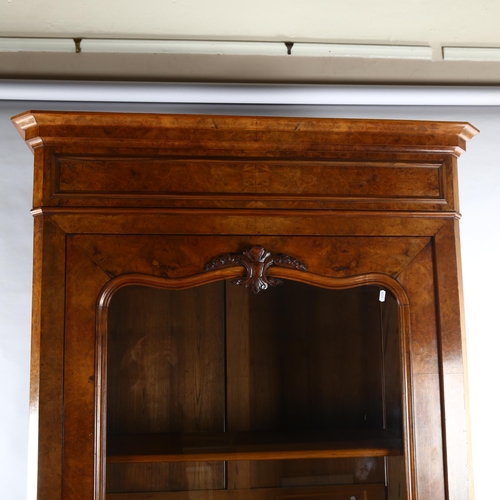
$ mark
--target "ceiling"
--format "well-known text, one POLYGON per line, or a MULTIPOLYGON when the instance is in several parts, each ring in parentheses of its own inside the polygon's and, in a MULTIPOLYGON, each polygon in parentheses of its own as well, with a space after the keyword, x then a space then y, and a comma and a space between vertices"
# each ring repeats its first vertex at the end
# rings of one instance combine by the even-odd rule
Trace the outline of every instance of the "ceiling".
POLYGON ((498 24, 500 17, 500 3, 496 0, 380 0, 255 0, 251 2, 240 0, 120 0, 80 0, 45 0, 42 4, 35 0, 2 0, 0 11, 0 32, 5 36, 63 36, 205 39, 336 41, 417 44, 452 44, 493 45, 500 44, 498 24))
POLYGON ((118 53, 108 50, 94 52, 66 53, 13 49, 0 52, 0 78, 112 79, 186 81, 214 81, 348 83, 421 83, 500 84, 500 2, 496 0, 365 0, 255 0, 251 2, 239 0, 144 0, 140 2, 129 0, 44 0, 43 5, 34 0, 0 0, 0 38, 13 38, 112 39, 295 42, 297 53, 270 55, 255 53, 243 55, 215 51, 211 54, 191 53, 118 53), (352 44, 368 46, 364 54, 315 54, 311 57, 297 52, 300 42, 311 44, 352 44), (382 57, 370 48, 378 45, 427 47, 429 56, 419 59, 403 56, 382 57), (447 60, 445 51, 455 47, 486 48, 475 62, 466 55, 465 60, 447 60))

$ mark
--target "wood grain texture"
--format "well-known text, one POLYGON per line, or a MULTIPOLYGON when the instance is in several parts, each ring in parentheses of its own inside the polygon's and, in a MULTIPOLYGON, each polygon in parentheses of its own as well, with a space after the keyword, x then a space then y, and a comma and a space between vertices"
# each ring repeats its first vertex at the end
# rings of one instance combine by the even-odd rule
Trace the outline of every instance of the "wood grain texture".
POLYGON ((220 282, 183 291, 158 290, 146 287, 126 287, 117 292, 111 301, 109 315, 107 386, 107 426, 109 434, 175 432, 220 432, 224 430, 225 409, 224 386, 224 282, 220 282))
MULTIPOLYGON (((281 384, 277 394, 287 391, 296 400, 291 412, 278 411, 284 421, 297 420, 297 409, 302 409, 303 416, 293 426, 315 429, 315 433, 268 434, 198 434, 109 436, 107 450, 109 464, 219 460, 266 460, 307 458, 360 457, 369 461, 368 469, 383 473, 382 461, 370 458, 402 453, 402 445, 397 433, 384 435, 382 431, 382 413, 381 338, 379 334, 378 288, 334 292, 288 282, 273 294, 276 298, 270 301, 251 297, 230 285, 226 292, 228 333, 227 337, 228 429, 254 427, 254 408, 263 407, 262 415, 268 415, 277 398, 266 396, 276 377, 255 356, 264 348, 264 337, 275 339, 275 357, 270 359, 271 365, 279 368, 284 358, 293 369, 281 384), (345 359, 352 363, 357 358, 343 348, 325 349, 344 329, 344 340, 350 339, 355 351, 362 347, 364 362, 361 358, 359 368, 370 366, 371 375, 354 377, 354 370, 341 366, 345 359), (334 407, 337 413, 342 406, 347 413, 350 431, 317 433, 326 424, 328 429, 340 426, 331 414, 334 407), (276 321, 277 298, 285 305, 284 315, 289 316, 284 338, 280 333, 285 321, 276 321), (314 388, 297 386, 306 372, 314 368, 316 374, 311 381, 314 388), (353 402, 356 398, 366 410, 353 422, 353 402), (347 387, 338 398, 325 389, 340 385, 347 387), (318 326, 311 330, 312 318, 324 310, 318 326), (242 324, 254 325, 251 331, 240 327, 245 316, 253 320, 242 324), (351 430, 362 422, 367 428, 364 433, 351 430), (248 374, 244 368, 250 359, 254 368, 248 374), (296 335, 303 336, 307 331, 307 341, 297 342, 296 335), (246 387, 252 398, 239 397, 246 387), (363 318, 363 322, 353 323, 352 317, 363 318), (279 344, 290 346, 280 353, 279 344), (336 377, 345 380, 345 384, 335 383, 336 377), (244 346, 251 338, 253 348, 244 346), (240 423, 235 419, 237 414, 244 420, 240 423), (296 372, 299 376, 291 380, 290 375, 296 372), (371 408, 374 415, 368 415, 366 408, 371 408), (314 338, 323 331, 322 340, 314 338), (318 400, 312 405, 311 395, 318 400), (304 358, 303 353, 309 351, 310 355, 304 358)), ((181 383, 178 395, 169 375, 168 391, 162 390, 163 376, 153 376, 153 386, 135 375, 132 388, 146 386, 137 393, 141 404, 136 409, 132 406, 135 396, 122 394, 119 387, 129 390, 128 377, 123 374, 123 360, 131 358, 132 350, 138 360, 147 351, 156 358, 163 349, 143 346, 148 337, 172 324, 180 325, 185 332, 189 325, 182 316, 182 310, 194 312, 201 304, 214 315, 218 303, 199 299, 201 291, 216 300, 214 285, 189 290, 198 298, 182 308, 178 292, 166 292, 130 287, 122 289, 111 302, 109 330, 116 332, 108 346, 108 432, 158 432, 161 424, 163 432, 189 430, 189 420, 200 412, 188 410, 191 394, 198 392, 181 383), (163 410, 170 408, 170 412, 181 405, 185 412, 174 427, 165 425, 172 420, 163 410), (144 398, 148 387, 160 396, 154 409, 144 398), (126 339, 133 331, 141 344, 140 349, 131 350, 126 339), (125 418, 127 425, 116 425, 125 418), (166 312, 159 316, 154 309, 166 312)), ((117 488, 152 490, 150 484, 162 484, 166 489, 182 483, 182 479, 165 465, 161 472, 151 465, 119 470, 113 465, 107 469, 112 492, 117 488), (157 480, 155 474, 172 479, 157 480)), ((350 461, 351 469, 333 460, 323 461, 295 462, 294 476, 331 477, 332 482, 338 476, 355 478, 357 469, 364 461, 350 461)), ((270 468, 252 462, 250 473, 252 487, 263 486, 263 477, 291 474, 289 461, 272 463, 270 468)), ((238 476, 237 485, 241 488, 241 467, 229 463, 228 484, 234 484, 233 474, 238 476)), ((216 355, 205 348, 202 352, 207 362, 221 367, 216 355)), ((216 408, 206 408, 203 413, 207 417, 216 416, 216 408)), ((186 371, 199 366, 201 360, 191 360, 186 371)), ((150 373, 156 364, 151 361, 143 364, 150 373)), ((200 394, 209 401, 212 391, 205 389, 200 394)), ((184 334, 176 342, 187 342, 189 337, 184 334)), ((208 330, 203 336, 206 343, 210 337, 208 330)), ((173 346, 169 344, 168 352, 171 359, 173 346)))
POLYGON ((280 432, 257 432, 237 433, 231 432, 217 433, 203 432, 124 434, 108 435, 107 451, 108 463, 192 462, 198 461, 257 460, 279 460, 311 458, 333 458, 374 457, 402 455, 403 451, 402 442, 400 433, 381 430, 359 430, 354 427, 347 431, 280 432))
POLYGON ((463 356, 465 337, 462 333, 464 323, 462 314, 457 314, 461 309, 462 294, 461 270, 457 274, 456 269, 461 269, 460 262, 460 253, 458 224, 450 221, 436 234, 434 248, 437 272, 436 281, 439 300, 442 305, 439 311, 440 345, 442 352, 443 373, 464 373, 463 356))
POLYGON ((196 129, 200 140, 213 137, 218 133, 220 138, 233 139, 241 132, 249 137, 254 142, 258 142, 260 134, 268 132, 278 141, 286 141, 287 136, 299 130, 305 142, 328 146, 327 138, 340 137, 345 138, 344 143, 349 146, 357 141, 363 144, 371 144, 379 137, 384 136, 389 144, 425 145, 434 141, 452 145, 463 144, 479 131, 469 124, 461 122, 446 122, 394 120, 340 119, 317 119, 278 117, 246 117, 214 115, 167 115, 57 111, 29 111, 15 116, 11 119, 25 141, 40 136, 47 136, 61 139, 78 137, 81 130, 83 138, 104 137, 111 139, 128 138, 131 129, 144 140, 154 140, 163 138, 170 141, 193 143, 191 137, 186 136, 186 129, 196 129), (405 137, 406 141, 402 142, 401 137, 405 137), (314 141, 305 141, 312 137, 314 141))
POLYGON ((381 485, 368 485, 352 485, 293 488, 273 488, 229 490, 221 490, 157 493, 124 493, 107 495, 107 499, 112 500, 228 500, 236 498, 240 500, 255 500, 259 499, 268 500, 290 499, 299 500, 325 500, 326 498, 334 500, 352 500, 353 495, 357 500, 385 500, 385 488, 381 485))
POLYGON ((380 316, 380 324, 381 338, 380 347, 382 351, 382 361, 383 365, 382 369, 383 409, 383 426, 387 429, 398 432, 402 432, 402 374, 400 330, 400 316, 398 304, 394 295, 382 287, 377 287, 380 291, 384 292, 384 300, 379 302, 380 316))
MULTIPOLYGON (((249 305, 250 295, 246 289, 239 287, 232 287, 231 293, 226 293, 226 330, 232 334, 226 335, 226 373, 231 374, 227 378, 226 392, 229 405, 227 405, 227 430, 234 432, 248 432, 252 430, 249 408, 251 403, 251 347, 249 305)), ((227 469, 227 490, 251 488, 253 467, 251 461, 233 461, 229 460, 226 464, 227 469)))
POLYGON ((178 210, 142 209, 140 213, 133 209, 74 209, 42 209, 41 212, 50 214, 54 221, 68 233, 103 234, 192 234, 211 235, 215 234, 268 235, 278 235, 287 236, 296 235, 319 236, 325 235, 362 236, 417 236, 430 237, 435 235, 443 226, 448 217, 455 218, 456 214, 441 215, 427 212, 410 213, 402 212, 388 212, 330 211, 288 211, 273 212, 254 210, 245 211, 211 210, 178 210), (100 221, 95 224, 96 218, 100 221))
POLYGON ((261 207, 273 208, 366 208, 418 210, 423 205, 428 210, 455 211, 454 183, 446 182, 445 164, 465 149, 465 142, 477 132, 471 125, 462 123, 250 117, 159 115, 135 115, 133 121, 123 114, 33 112, 12 119, 25 140, 42 145, 51 155, 50 179, 44 178, 41 198, 36 206, 92 205, 103 206, 227 206, 231 208, 250 207, 257 196, 261 207))
MULTIPOLYGON (((335 460, 334 458, 367 457, 371 481, 383 481, 383 461, 372 457, 393 454, 388 450, 363 449, 361 443, 352 447, 341 441, 337 445, 330 441, 329 430, 344 429, 336 434, 347 441, 364 427, 367 436, 382 429, 382 404, 381 351, 379 329, 378 288, 370 287, 339 291, 320 289, 286 280, 282 286, 256 296, 252 295, 245 298, 245 313, 250 320, 245 337, 249 339, 247 361, 228 363, 228 380, 238 380, 244 377, 244 386, 249 394, 247 411, 240 412, 244 420, 240 423, 234 418, 236 429, 249 428, 266 436, 272 431, 290 432, 293 437, 297 431, 321 430, 317 449, 309 448, 315 441, 312 435, 307 440, 299 434, 286 445, 287 453, 283 453, 283 443, 259 448, 259 434, 255 432, 256 446, 254 453, 247 453, 241 447, 241 457, 267 461, 241 465, 229 463, 228 475, 236 489, 250 484, 252 488, 280 486, 280 477, 295 478, 297 486, 313 477, 329 477, 331 483, 347 477, 354 481, 362 460, 335 460), (314 460, 275 460, 296 457, 296 459, 315 458, 314 460)), ((240 296, 241 292, 234 287, 228 287, 228 295, 240 296)), ((238 333, 228 329, 228 340, 238 333)), ((228 398, 228 408, 234 403, 228 398)))
POLYGON ((407 493, 406 477, 405 462, 403 457, 387 457, 387 498, 394 500, 405 500, 408 498, 407 493))
POLYGON ((440 394, 440 387, 439 374, 418 374, 413 377, 413 392, 415 412, 414 416, 416 457, 414 465, 416 472, 417 499, 426 500, 437 500, 446 499, 445 485, 446 479, 443 449, 442 415, 439 402, 440 394))
POLYGON ((437 324, 437 310, 439 306, 435 294, 433 251, 432 242, 429 242, 400 275, 398 279, 408 293, 410 318, 407 347, 409 377, 411 381, 411 392, 408 396, 411 410, 411 417, 408 423, 410 431, 408 452, 412 454, 414 458, 408 487, 414 488, 417 498, 444 499, 444 464, 441 395, 439 385, 439 354, 437 324))
POLYGON ((439 373, 438 344, 436 329, 437 314, 433 275, 433 246, 429 243, 411 262, 398 277, 398 281, 403 285, 410 297, 411 344, 412 368, 413 373, 439 373))
POLYGON ((121 196, 154 198, 154 195, 181 199, 198 198, 210 199, 215 194, 231 197, 271 199, 275 197, 291 197, 334 199, 349 193, 349 198, 356 199, 396 198, 437 200, 442 198, 440 176, 440 164, 391 163, 321 162, 309 161, 305 162, 291 161, 284 162, 270 161, 264 162, 257 159, 250 161, 214 159, 215 160, 166 158, 156 157, 150 158, 76 158, 66 157, 56 158, 56 179, 55 194, 77 197, 91 194, 105 198, 121 196), (395 191, 388 188, 396 175, 400 178, 395 191), (186 178, 194 178, 190 184, 186 185, 186 178))
MULTIPOLYGON (((38 476, 36 500, 110 500, 198 498, 331 498, 350 500, 351 495, 380 500, 467 500, 472 496, 468 486, 464 367, 458 235, 457 158, 477 130, 465 123, 182 115, 138 115, 109 113, 27 112, 12 120, 35 155, 34 212, 36 216, 31 406, 35 448, 30 474, 38 476), (177 428, 211 430, 214 422, 222 423, 229 432, 337 430, 351 428, 402 432, 404 457, 351 457, 290 460, 295 449, 286 450, 288 460, 248 460, 248 455, 225 456, 239 460, 211 463, 205 449, 204 463, 109 463, 108 491, 105 495, 106 403, 113 405, 108 417, 118 430, 132 416, 143 432, 169 432, 177 428), (108 308, 128 285, 153 288, 149 302, 158 304, 171 293, 195 294, 196 300, 159 307, 160 312, 143 314, 143 322, 152 326, 181 313, 198 333, 200 352, 188 348, 190 335, 178 342, 186 356, 181 380, 197 381, 194 386, 175 382, 167 367, 148 363, 148 370, 164 382, 148 382, 146 370, 136 373, 147 392, 139 398, 115 398, 133 377, 115 377, 124 355, 107 343, 108 308), (307 265, 308 271, 269 268, 269 276, 293 280, 291 295, 269 295, 264 303, 230 292, 201 293, 223 287, 222 281, 243 275, 240 267, 203 272, 204 265, 222 253, 239 252, 254 245, 295 257, 307 265), (367 307, 357 298, 359 290, 381 287, 394 294, 385 306, 367 307), (205 321, 227 330, 224 348, 200 327, 205 321), (168 413, 161 404, 171 397, 190 411, 168 413), (218 390, 211 390, 224 365, 224 406, 218 390), (332 307, 329 296, 353 296, 332 307), (107 377, 116 394, 106 399, 107 377), (209 313, 196 303, 212 304, 209 313)), ((137 310, 128 303, 119 328, 114 314, 115 330, 125 331, 137 310)), ((358 445, 356 453, 367 453, 368 446, 358 445)), ((391 447, 378 447, 379 452, 389 454, 391 447)), ((162 350, 152 341, 149 351, 162 350)))
MULTIPOLYGON (((291 255, 296 259, 307 264, 309 273, 338 278, 342 278, 369 273, 375 269, 379 272, 394 277, 398 276, 429 241, 429 238, 375 237, 340 237, 336 238, 292 236, 287 238, 256 236, 164 236, 152 235, 137 237, 129 235, 77 235, 72 239, 97 265, 111 277, 133 272, 156 276, 175 278, 203 273, 206 264, 222 254, 231 253, 240 253, 254 245, 260 245, 274 253, 291 255), (135 255, 132 262, 130 257, 132 250, 135 255)), ((268 273, 274 275, 283 271, 276 267, 271 267, 268 273)))
POLYGON ((66 280, 64 367, 64 471, 62 486, 64 500, 74 500, 91 497, 94 489, 94 452, 96 444, 96 417, 94 407, 96 399, 95 389, 96 371, 96 306, 95 297, 110 278, 90 260, 68 237, 66 256, 67 275, 66 280))
POLYGON ((289 281, 280 287, 250 298, 251 358, 254 365, 251 373, 252 393, 249 410, 253 429, 267 431, 277 430, 290 431, 375 428, 382 428, 382 381, 380 376, 381 356, 378 315, 378 291, 373 286, 341 291, 331 291, 289 281))
POLYGON ((382 204, 408 210, 430 209, 445 210, 450 209, 445 196, 453 192, 445 181, 445 158, 435 163, 396 162, 384 161, 349 162, 306 160, 273 161, 259 158, 233 159, 166 158, 156 157, 121 158, 105 157, 53 157, 53 187, 50 199, 62 205, 123 205, 185 206, 251 207, 256 197, 269 208, 314 208, 320 201, 323 208, 350 207, 354 209, 371 208, 375 202, 380 210, 382 204), (188 185, 185 178, 193 179, 188 185))
POLYGON ((202 490, 219 491, 224 488, 224 462, 193 462, 159 463, 107 463, 106 487, 107 491, 106 498, 113 497, 113 493, 127 491, 129 495, 137 492, 151 496, 155 492, 174 492, 181 491, 185 493, 192 493, 202 490))
POLYGON ((65 234, 47 217, 35 217, 34 232, 33 303, 32 316, 31 359, 29 416, 30 420, 29 471, 30 478, 37 483, 39 498, 50 497, 58 500, 62 498, 60 488, 62 476, 63 446, 63 391, 64 307, 65 259, 65 234))
MULTIPOLYGON (((200 432, 223 432, 225 423, 224 360, 224 282, 219 282, 182 291, 161 290, 145 287, 125 287, 115 294, 110 304, 108 336, 107 387, 107 414, 106 431, 108 435, 107 453, 108 457, 107 491, 162 491, 166 490, 224 488, 224 464, 218 463, 162 464, 149 464, 132 467, 109 466, 113 454, 112 443, 123 446, 128 440, 119 436, 128 433, 147 433, 141 441, 154 447, 162 444, 158 433, 200 432)), ((153 457, 142 455, 140 460, 132 459, 130 448, 127 462, 160 462, 153 457)), ((188 462, 197 462, 201 459, 193 456, 188 462)), ((162 462, 176 461, 163 458, 162 462)))
POLYGON ((443 392, 444 432, 446 443, 446 464, 449 480, 447 484, 449 498, 468 499, 472 483, 470 451, 470 441, 468 437, 467 380, 467 365, 463 355, 466 351, 463 313, 460 253, 458 224, 449 223, 435 236, 435 254, 437 273, 437 291, 441 305, 438 318, 443 392))
MULTIPOLYGON (((401 318, 397 301, 393 294, 386 292, 384 301, 380 303, 382 346, 384 366, 383 372, 384 386, 384 428, 402 433, 403 417, 402 397, 403 387, 401 383, 403 377, 401 372, 403 363, 399 362, 401 358, 402 345, 400 331, 401 318)), ((401 500, 406 499, 408 490, 406 482, 407 473, 404 456, 386 456, 385 462, 387 487, 387 497, 392 500, 401 500)))

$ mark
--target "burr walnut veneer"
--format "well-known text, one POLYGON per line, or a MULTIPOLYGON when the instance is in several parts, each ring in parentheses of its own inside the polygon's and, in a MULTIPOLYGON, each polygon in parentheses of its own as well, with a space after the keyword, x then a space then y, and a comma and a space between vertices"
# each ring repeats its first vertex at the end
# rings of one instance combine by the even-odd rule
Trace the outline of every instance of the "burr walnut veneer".
POLYGON ((457 159, 476 130, 467 123, 214 116, 51 112, 35 111, 13 117, 13 122, 35 155, 34 207, 35 245, 31 389, 31 477, 34 500, 203 500, 207 499, 462 500, 471 499, 468 453, 458 234, 457 159))

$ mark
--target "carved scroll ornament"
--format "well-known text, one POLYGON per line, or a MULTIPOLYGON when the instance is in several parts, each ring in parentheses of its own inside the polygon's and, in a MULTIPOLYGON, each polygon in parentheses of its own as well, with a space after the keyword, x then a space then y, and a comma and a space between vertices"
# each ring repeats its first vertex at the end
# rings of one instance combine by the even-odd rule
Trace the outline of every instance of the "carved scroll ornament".
POLYGON ((301 270, 306 270, 306 266, 301 262, 289 256, 281 254, 272 254, 261 246, 254 246, 240 254, 224 254, 207 263, 205 267, 205 271, 215 270, 221 268, 241 265, 244 266, 247 272, 246 276, 232 281, 235 285, 242 285, 256 293, 266 289, 270 286, 276 286, 283 283, 281 280, 267 275, 268 268, 273 265, 283 267, 301 270))

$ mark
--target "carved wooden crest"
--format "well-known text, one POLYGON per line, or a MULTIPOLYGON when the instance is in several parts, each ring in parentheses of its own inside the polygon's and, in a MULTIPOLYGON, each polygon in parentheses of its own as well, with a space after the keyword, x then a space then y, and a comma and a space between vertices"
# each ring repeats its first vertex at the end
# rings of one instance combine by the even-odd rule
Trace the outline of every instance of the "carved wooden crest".
POLYGON ((266 289, 270 286, 275 286, 283 283, 281 280, 267 275, 268 268, 273 265, 301 270, 306 270, 306 266, 298 260, 286 255, 280 254, 272 254, 261 246, 256 245, 240 254, 224 254, 207 263, 205 267, 205 271, 213 270, 225 267, 243 265, 247 272, 246 276, 232 281, 235 285, 242 285, 256 293, 266 289))

